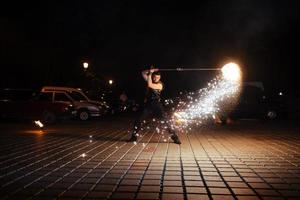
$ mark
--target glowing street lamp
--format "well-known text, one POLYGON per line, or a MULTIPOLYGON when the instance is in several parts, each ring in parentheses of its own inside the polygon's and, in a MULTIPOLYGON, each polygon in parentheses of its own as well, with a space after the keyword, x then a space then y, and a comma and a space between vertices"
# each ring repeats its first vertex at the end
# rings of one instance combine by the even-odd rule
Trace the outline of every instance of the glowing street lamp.
POLYGON ((240 69, 238 65, 234 63, 229 63, 225 65, 221 68, 221 70, 223 75, 225 79, 233 81, 239 81, 241 78, 241 73, 240 69))
POLYGON ((45 127, 44 126, 43 123, 39 120, 35 121, 34 120, 35 125, 41 128, 45 127))
POLYGON ((113 80, 110 79, 109 81, 109 85, 112 85, 113 84, 113 80))
POLYGON ((86 70, 87 69, 89 64, 86 62, 83 63, 83 68, 86 70))

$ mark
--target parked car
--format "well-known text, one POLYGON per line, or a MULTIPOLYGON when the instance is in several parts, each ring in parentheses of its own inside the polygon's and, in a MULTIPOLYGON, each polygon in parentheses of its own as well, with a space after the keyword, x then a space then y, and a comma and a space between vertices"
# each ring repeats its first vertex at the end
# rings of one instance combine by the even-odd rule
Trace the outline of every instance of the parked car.
POLYGON ((79 89, 66 87, 61 87, 47 86, 42 88, 41 93, 46 93, 52 95, 52 98, 53 102, 69 102, 73 104, 74 104, 75 108, 77 111, 77 116, 80 120, 84 121, 88 120, 92 117, 97 117, 105 115, 107 111, 108 107, 105 103, 99 101, 95 101, 91 100, 79 89))
POLYGON ((22 89, 3 89, 0 93, 0 116, 2 119, 6 118, 23 119, 40 120, 47 124, 51 124, 55 122, 60 119, 70 118, 77 114, 72 103, 64 102, 52 102, 46 94, 40 94, 34 90, 22 89))
POLYGON ((264 88, 263 84, 260 82, 247 82, 243 83, 241 92, 239 100, 235 108, 231 110, 224 112, 227 114, 220 113, 220 117, 222 122, 226 122, 226 118, 237 119, 243 118, 254 119, 275 119, 285 117, 287 112, 285 103, 282 97, 282 93, 275 95, 267 95, 264 88))

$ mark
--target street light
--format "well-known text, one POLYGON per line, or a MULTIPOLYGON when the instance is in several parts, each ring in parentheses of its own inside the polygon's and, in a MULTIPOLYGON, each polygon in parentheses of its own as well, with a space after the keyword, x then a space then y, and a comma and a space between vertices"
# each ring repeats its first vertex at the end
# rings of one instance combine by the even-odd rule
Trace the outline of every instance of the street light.
POLYGON ((113 84, 113 80, 110 79, 109 82, 110 86, 111 85, 113 84))
POLYGON ((83 68, 86 70, 87 69, 89 64, 86 62, 83 63, 83 68))

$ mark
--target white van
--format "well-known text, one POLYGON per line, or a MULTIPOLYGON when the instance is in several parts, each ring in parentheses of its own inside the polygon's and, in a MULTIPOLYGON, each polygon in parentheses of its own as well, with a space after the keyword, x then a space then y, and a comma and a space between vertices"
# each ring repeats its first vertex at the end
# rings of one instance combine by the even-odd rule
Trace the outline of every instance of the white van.
POLYGON ((92 117, 97 117, 101 116, 105 114, 108 108, 109 107, 105 104, 101 102, 90 100, 84 93, 81 89, 66 87, 46 86, 42 88, 41 92, 46 93, 52 93, 53 97, 52 97, 54 102, 62 101, 65 102, 71 102, 74 104, 75 108, 77 111, 77 117, 81 120, 85 121, 91 118, 92 117))

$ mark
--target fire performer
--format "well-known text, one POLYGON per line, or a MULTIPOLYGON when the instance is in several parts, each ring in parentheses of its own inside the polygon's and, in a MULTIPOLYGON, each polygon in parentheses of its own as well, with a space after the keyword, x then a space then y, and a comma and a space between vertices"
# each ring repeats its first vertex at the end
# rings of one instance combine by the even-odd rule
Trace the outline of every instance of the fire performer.
POLYGON ((142 71, 142 75, 145 80, 147 83, 147 90, 144 107, 140 116, 139 117, 135 122, 131 137, 128 141, 133 142, 137 141, 137 137, 139 130, 140 132, 142 122, 151 115, 153 114, 157 117, 164 121, 166 124, 167 129, 171 136, 171 139, 177 144, 181 144, 181 143, 175 131, 172 127, 169 120, 168 120, 165 112, 164 111, 163 106, 161 102, 161 93, 163 89, 163 84, 160 80, 161 78, 161 74, 159 73, 159 69, 149 69, 151 70, 146 70, 142 71))

